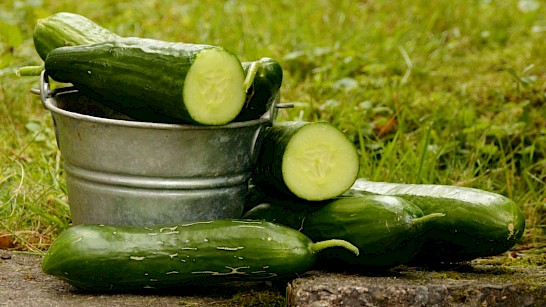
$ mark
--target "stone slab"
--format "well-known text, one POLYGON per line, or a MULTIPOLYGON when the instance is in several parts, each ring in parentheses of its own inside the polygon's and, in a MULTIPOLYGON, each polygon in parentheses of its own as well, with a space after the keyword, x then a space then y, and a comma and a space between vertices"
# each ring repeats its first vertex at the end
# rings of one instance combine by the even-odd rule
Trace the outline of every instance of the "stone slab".
POLYGON ((540 267, 532 266, 506 266, 484 265, 471 263, 465 265, 445 267, 436 269, 403 267, 384 275, 372 276, 320 272, 314 271, 308 273, 292 282, 290 293, 291 306, 306 307, 353 306, 516 306, 546 306, 546 270, 540 267))
POLYGON ((43 273, 40 267, 42 257, 17 253, 8 253, 0 251, 4 259, 0 260, 0 306, 16 307, 21 306, 158 306, 218 306, 222 307, 245 306, 265 306, 269 307, 285 305, 303 307, 358 306, 546 306, 546 269, 542 266, 531 265, 507 266, 477 261, 462 265, 432 268, 401 267, 379 274, 364 272, 360 274, 317 271, 310 271, 291 281, 275 283, 235 283, 220 287, 198 287, 160 292, 118 293, 82 293, 63 281, 43 273))

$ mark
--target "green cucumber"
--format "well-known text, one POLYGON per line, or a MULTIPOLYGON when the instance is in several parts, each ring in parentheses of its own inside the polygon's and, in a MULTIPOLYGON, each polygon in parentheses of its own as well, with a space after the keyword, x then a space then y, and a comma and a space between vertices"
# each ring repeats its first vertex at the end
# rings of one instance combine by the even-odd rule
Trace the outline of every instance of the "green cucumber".
POLYGON ((432 221, 441 219, 444 214, 435 214, 423 215, 423 211, 411 202, 402 198, 394 196, 372 195, 363 195, 352 197, 342 197, 327 201, 322 207, 312 206, 294 200, 291 206, 285 199, 280 205, 274 197, 271 202, 258 205, 245 214, 243 218, 264 220, 284 225, 299 230, 313 240, 324 240, 330 238, 338 238, 350 242, 359 248, 360 255, 352 255, 338 248, 327 249, 319 255, 319 265, 323 268, 331 268, 352 271, 356 270, 385 269, 404 264, 408 264, 419 251, 424 241, 424 233, 428 230, 428 226, 432 221))
POLYGON ((317 252, 332 247, 343 246, 358 254, 358 249, 346 241, 332 240, 313 243, 309 238, 297 231, 287 227, 269 222, 245 220, 211 220, 175 225, 148 227, 124 226, 82 225, 74 226, 65 231, 53 242, 43 260, 41 269, 47 274, 55 276, 66 281, 79 289, 96 291, 178 287, 193 285, 211 285, 232 281, 271 280, 286 278, 307 270, 313 266, 317 252))
POLYGON ((60 12, 41 19, 37 20, 33 33, 33 38, 35 49, 40 57, 45 60, 50 51, 56 48, 66 46, 72 46, 103 42, 118 38, 119 36, 89 19, 81 15, 67 12, 60 12))
POLYGON ((273 58, 263 57, 256 61, 242 63, 243 68, 248 80, 252 80, 252 84, 247 85, 247 96, 245 106, 241 112, 234 121, 244 121, 258 119, 268 112, 279 95, 283 77, 282 65, 273 58))
POLYGON ((356 179, 359 171, 359 156, 353 143, 338 128, 326 122, 287 121, 289 122, 278 122, 264 130, 262 142, 257 157, 257 164, 255 170, 255 183, 267 190, 274 190, 286 195, 295 196, 305 200, 316 201, 325 200, 338 196, 350 188, 356 179))
POLYGON ((411 201, 421 208, 425 214, 436 212, 444 213, 446 217, 430 222, 431 230, 426 233, 426 243, 416 257, 414 262, 423 263, 461 262, 481 257, 495 256, 507 251, 514 246, 523 235, 525 228, 525 219, 519 207, 510 199, 501 195, 477 189, 456 186, 421 184, 401 184, 369 181, 359 178, 345 195, 356 195, 364 193, 371 193, 385 195, 395 195, 411 201))
POLYGON ((290 202, 290 206, 279 205, 278 200, 273 201, 270 197, 270 200, 259 204, 251 208, 243 214, 243 219, 258 220, 262 220, 279 224, 301 231, 305 218, 314 211, 320 207, 315 206, 307 207, 306 203, 303 205, 299 204, 300 200, 294 200, 290 202))
POLYGON ((243 85, 245 77, 241 63, 234 54, 218 46, 180 43, 132 37, 118 39, 101 43, 57 48, 51 51, 45 61, 45 69, 49 76, 56 81, 71 83, 92 97, 97 98, 108 107, 142 121, 150 120, 150 112, 171 118, 170 122, 210 125, 221 125, 231 122, 242 110, 246 97, 243 85))

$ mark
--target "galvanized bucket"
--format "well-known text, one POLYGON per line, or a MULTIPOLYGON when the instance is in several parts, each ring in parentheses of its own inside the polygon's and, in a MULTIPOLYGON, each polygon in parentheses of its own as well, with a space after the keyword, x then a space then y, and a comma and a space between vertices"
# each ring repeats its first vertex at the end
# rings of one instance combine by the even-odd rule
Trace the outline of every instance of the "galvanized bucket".
POLYGON ((50 91, 48 76, 43 72, 40 90, 32 90, 40 95, 45 108, 51 112, 56 132, 56 139, 64 161, 68 198, 73 224, 135 225, 143 226, 209 219, 228 218, 237 218, 241 216, 255 159, 261 138, 260 130, 272 123, 274 108, 261 119, 243 122, 235 122, 220 126, 199 126, 132 121, 70 88, 50 91))

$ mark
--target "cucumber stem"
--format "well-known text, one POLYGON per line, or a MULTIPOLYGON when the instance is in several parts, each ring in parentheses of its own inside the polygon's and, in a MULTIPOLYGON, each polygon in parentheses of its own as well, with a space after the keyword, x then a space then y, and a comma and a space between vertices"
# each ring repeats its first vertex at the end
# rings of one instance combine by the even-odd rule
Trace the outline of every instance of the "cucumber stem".
POLYGON ((248 91, 252 85, 254 81, 255 77, 256 74, 258 69, 258 65, 257 61, 255 61, 251 63, 247 73, 244 81, 243 86, 245 93, 248 93, 248 91))
POLYGON ((311 249, 311 250, 315 253, 324 249, 334 247, 342 247, 352 252, 356 255, 358 256, 359 255, 359 251, 358 247, 347 241, 338 239, 329 239, 331 240, 326 240, 313 243, 312 242, 311 249))
POLYGON ((426 223, 430 221, 435 220, 439 218, 443 217, 447 214, 443 213, 433 213, 417 218, 413 219, 412 222, 413 224, 417 224, 418 225, 426 223))
POLYGON ((21 68, 17 69, 16 74, 18 76, 40 76, 41 72, 44 70, 44 66, 42 65, 40 66, 29 66, 19 67, 21 68))

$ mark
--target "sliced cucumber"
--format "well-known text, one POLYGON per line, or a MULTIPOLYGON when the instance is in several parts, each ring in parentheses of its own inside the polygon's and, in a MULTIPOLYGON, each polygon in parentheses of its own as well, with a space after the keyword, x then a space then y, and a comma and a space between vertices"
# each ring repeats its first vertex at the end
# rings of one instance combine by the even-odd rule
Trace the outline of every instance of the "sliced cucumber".
POLYGON ((359 158, 355 147, 343 133, 330 123, 322 122, 313 122, 294 121, 276 123, 265 131, 263 143, 259 154, 256 175, 258 184, 278 190, 288 195, 294 195, 302 199, 313 201, 325 200, 338 196, 351 187, 357 177, 359 169, 359 158))
POLYGON ((241 73, 241 65, 231 53, 228 53, 221 49, 208 49, 198 54, 187 74, 183 94, 184 100, 189 113, 196 122, 215 123, 223 123, 226 118, 235 118, 241 111, 241 103, 230 103, 230 101, 245 101, 246 95, 241 85, 243 84, 245 75, 241 73))
POLYGON ((56 48, 49 53, 45 62, 45 68, 52 79, 61 82, 71 83, 85 94, 98 100, 112 109, 141 121, 151 121, 198 124, 205 125, 222 125, 230 122, 239 114, 247 98, 243 86, 245 76, 242 66, 236 55, 218 46, 189 44, 140 38, 130 38, 126 37, 100 43, 56 48))

